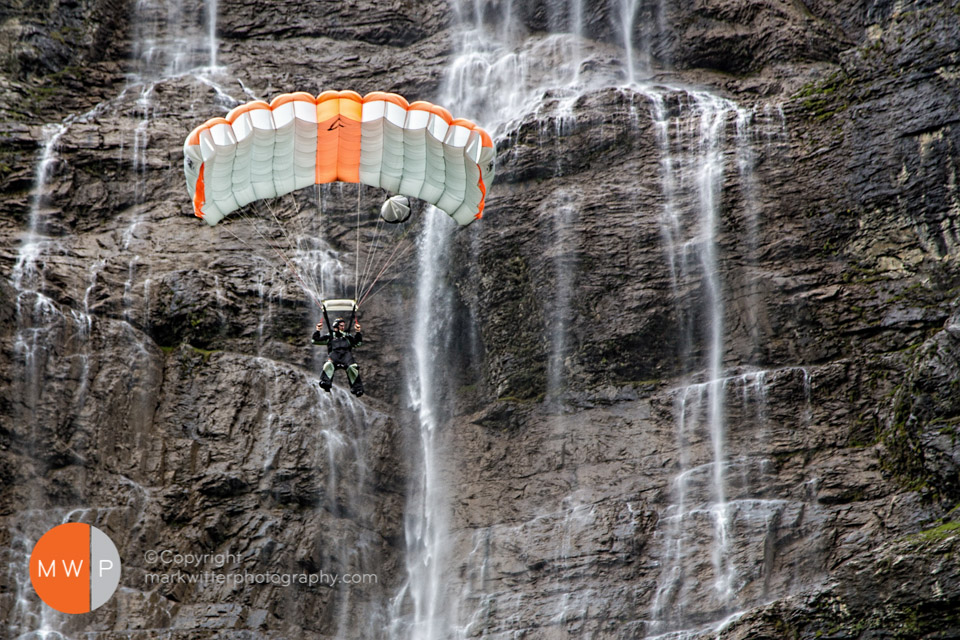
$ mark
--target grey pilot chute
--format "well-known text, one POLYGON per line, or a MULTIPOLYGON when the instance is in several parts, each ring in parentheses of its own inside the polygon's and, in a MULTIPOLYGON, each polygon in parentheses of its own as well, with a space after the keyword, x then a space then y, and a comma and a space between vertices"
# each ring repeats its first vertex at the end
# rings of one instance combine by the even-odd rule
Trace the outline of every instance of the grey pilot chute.
POLYGON ((402 223, 409 219, 411 212, 411 207, 409 199, 405 196, 401 195, 396 195, 387 199, 381 207, 381 218, 386 222, 392 224, 397 224, 402 223))

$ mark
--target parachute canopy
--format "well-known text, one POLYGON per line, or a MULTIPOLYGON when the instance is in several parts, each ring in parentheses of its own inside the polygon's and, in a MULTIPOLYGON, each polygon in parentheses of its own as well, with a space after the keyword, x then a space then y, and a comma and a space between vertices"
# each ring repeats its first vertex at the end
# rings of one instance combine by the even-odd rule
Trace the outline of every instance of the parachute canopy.
POLYGON ((365 184, 426 201, 447 212, 462 226, 482 216, 487 188, 493 179, 495 150, 489 134, 467 119, 454 119, 446 109, 423 101, 408 103, 401 95, 376 91, 363 97, 352 91, 326 91, 317 96, 302 92, 279 95, 270 102, 254 101, 236 107, 223 118, 212 118, 192 131, 184 143, 184 171, 195 214, 212 226, 234 210, 256 200, 276 197, 312 185, 339 181, 365 184))

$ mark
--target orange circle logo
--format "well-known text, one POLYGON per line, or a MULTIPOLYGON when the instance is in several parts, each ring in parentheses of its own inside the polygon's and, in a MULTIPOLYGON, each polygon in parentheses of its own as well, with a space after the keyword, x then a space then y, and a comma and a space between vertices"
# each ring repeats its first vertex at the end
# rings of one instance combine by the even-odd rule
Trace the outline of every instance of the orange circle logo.
POLYGON ((97 528, 83 523, 67 523, 55 527, 46 532, 34 546, 30 559, 30 576, 33 587, 43 602, 60 612, 74 614, 90 612, 105 603, 114 593, 119 583, 121 568, 120 558, 115 545, 107 535, 97 528))

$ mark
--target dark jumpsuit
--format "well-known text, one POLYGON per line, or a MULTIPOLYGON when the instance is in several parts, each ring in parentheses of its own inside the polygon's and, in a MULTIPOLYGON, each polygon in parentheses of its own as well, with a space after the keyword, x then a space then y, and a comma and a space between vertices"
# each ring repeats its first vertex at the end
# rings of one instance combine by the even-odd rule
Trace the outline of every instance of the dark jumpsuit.
POLYGON ((362 334, 358 331, 353 334, 330 329, 326 334, 315 330, 310 341, 315 345, 326 345, 328 352, 328 362, 333 363, 333 369, 329 371, 326 365, 320 376, 320 386, 329 391, 331 387, 333 372, 337 369, 346 369, 348 373, 348 380, 355 371, 356 379, 350 380, 351 390, 357 397, 363 394, 363 386, 360 378, 359 369, 352 354, 352 348, 359 347, 362 343, 362 334))

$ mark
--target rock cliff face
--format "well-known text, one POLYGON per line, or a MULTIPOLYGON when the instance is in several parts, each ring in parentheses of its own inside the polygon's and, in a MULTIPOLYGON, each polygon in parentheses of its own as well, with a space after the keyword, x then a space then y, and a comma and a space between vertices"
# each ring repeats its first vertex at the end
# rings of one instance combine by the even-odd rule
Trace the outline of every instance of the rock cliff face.
POLYGON ((97 632, 101 638, 507 638, 960 638, 960 523, 960 264, 960 11, 950 3, 710 0, 705 2, 300 3, 82 0, 2 7, 0 98, 0 503, 4 637, 97 632), (463 231, 428 229, 423 210, 411 226, 395 274, 364 308, 365 348, 359 353, 369 394, 357 401, 339 386, 328 396, 316 384, 323 355, 307 344, 318 311, 272 245, 288 250, 299 272, 333 290, 353 282, 357 211, 374 211, 382 195, 347 185, 306 190, 211 229, 192 219, 180 168, 182 139, 195 125, 249 98, 333 88, 395 91, 413 99, 439 100, 495 132, 498 170, 483 220, 463 231), (81 616, 59 615, 37 601, 26 576, 30 547, 46 529, 67 520, 95 523, 115 540, 125 567, 120 589, 105 607, 81 616), (280 585, 268 576, 366 574, 361 584, 280 585), (264 584, 183 581, 203 574, 266 576, 264 584), (212 555, 199 564, 159 561, 154 553, 212 555))

